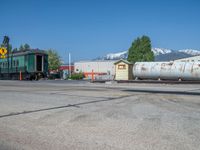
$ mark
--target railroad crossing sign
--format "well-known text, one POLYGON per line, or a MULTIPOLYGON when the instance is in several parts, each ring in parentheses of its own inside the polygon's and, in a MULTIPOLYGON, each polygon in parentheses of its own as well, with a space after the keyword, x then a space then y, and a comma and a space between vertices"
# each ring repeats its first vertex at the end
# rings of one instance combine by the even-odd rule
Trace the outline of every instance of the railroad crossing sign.
POLYGON ((6 58, 6 56, 5 56, 7 53, 7 49, 4 47, 0 47, 0 58, 6 58))

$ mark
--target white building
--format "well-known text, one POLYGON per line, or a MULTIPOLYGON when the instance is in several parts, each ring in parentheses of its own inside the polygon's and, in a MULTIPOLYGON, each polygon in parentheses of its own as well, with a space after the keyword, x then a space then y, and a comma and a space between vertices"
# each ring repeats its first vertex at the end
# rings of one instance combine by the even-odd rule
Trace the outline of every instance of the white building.
POLYGON ((174 60, 175 62, 179 61, 177 62, 200 62, 200 55, 196 56, 194 56, 180 59, 174 60))
POLYGON ((107 75, 114 76, 115 74, 115 67, 114 62, 115 64, 116 60, 98 60, 96 61, 85 61, 75 62, 74 65, 75 68, 74 69, 75 73, 83 72, 85 75, 85 76, 90 78, 93 73, 96 76, 103 75, 107 75))

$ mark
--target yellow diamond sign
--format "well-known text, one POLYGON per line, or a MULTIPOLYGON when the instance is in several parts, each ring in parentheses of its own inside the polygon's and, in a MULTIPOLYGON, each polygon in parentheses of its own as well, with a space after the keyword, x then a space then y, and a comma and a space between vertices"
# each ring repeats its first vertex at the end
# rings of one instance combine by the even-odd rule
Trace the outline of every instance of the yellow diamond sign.
POLYGON ((0 47, 0 58, 5 58, 5 56, 7 53, 7 49, 4 47, 0 47))

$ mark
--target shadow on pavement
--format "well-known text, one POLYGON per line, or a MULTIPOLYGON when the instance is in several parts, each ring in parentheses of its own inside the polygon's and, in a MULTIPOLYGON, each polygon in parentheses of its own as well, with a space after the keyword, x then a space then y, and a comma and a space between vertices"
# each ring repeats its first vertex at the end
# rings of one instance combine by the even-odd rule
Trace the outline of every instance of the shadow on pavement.
POLYGON ((141 89, 143 90, 137 89, 126 89, 128 90, 124 90, 122 91, 131 92, 139 92, 144 93, 159 94, 167 94, 182 95, 188 95, 199 96, 200 94, 200 92, 196 92, 184 91, 163 91, 159 90, 161 91, 157 90, 145 90, 141 89))
MULTIPOLYGON (((28 111, 18 112, 2 115, 0 115, 0 118, 2 118, 14 116, 25 114, 33 113, 38 112, 52 110, 64 108, 70 107, 74 107, 78 108, 82 105, 86 105, 88 104, 104 102, 109 101, 117 100, 128 97, 134 96, 136 94, 133 94, 129 95, 131 94, 123 96, 117 97, 112 97, 102 100, 89 101, 81 103, 74 104, 70 104, 62 106, 53 107, 40 109, 32 110, 28 111)), ((126 89, 128 90, 123 90, 121 91, 132 92, 136 92, 156 94, 166 94, 183 95, 187 95, 200 96, 200 93, 198 92, 181 91, 164 91, 148 90, 126 89)))
POLYGON ((64 108, 70 107, 74 107, 78 108, 82 105, 85 105, 94 103, 98 103, 107 101, 111 101, 116 100, 127 97, 134 96, 132 95, 127 95, 123 96, 117 97, 112 97, 102 100, 89 101, 81 103, 74 104, 70 104, 62 106, 53 107, 41 109, 27 111, 19 112, 12 113, 3 115, 0 115, 0 118, 2 118, 14 116, 26 114, 37 112, 52 110, 64 108))

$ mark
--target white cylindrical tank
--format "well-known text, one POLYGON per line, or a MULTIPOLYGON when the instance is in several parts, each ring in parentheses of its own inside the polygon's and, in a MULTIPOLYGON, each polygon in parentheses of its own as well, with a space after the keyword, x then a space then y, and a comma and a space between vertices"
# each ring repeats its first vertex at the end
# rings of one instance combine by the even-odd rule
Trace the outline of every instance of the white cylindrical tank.
POLYGON ((142 79, 157 79, 176 80, 180 80, 178 79, 185 80, 200 80, 200 62, 136 62, 133 67, 133 75, 135 78, 142 79))

